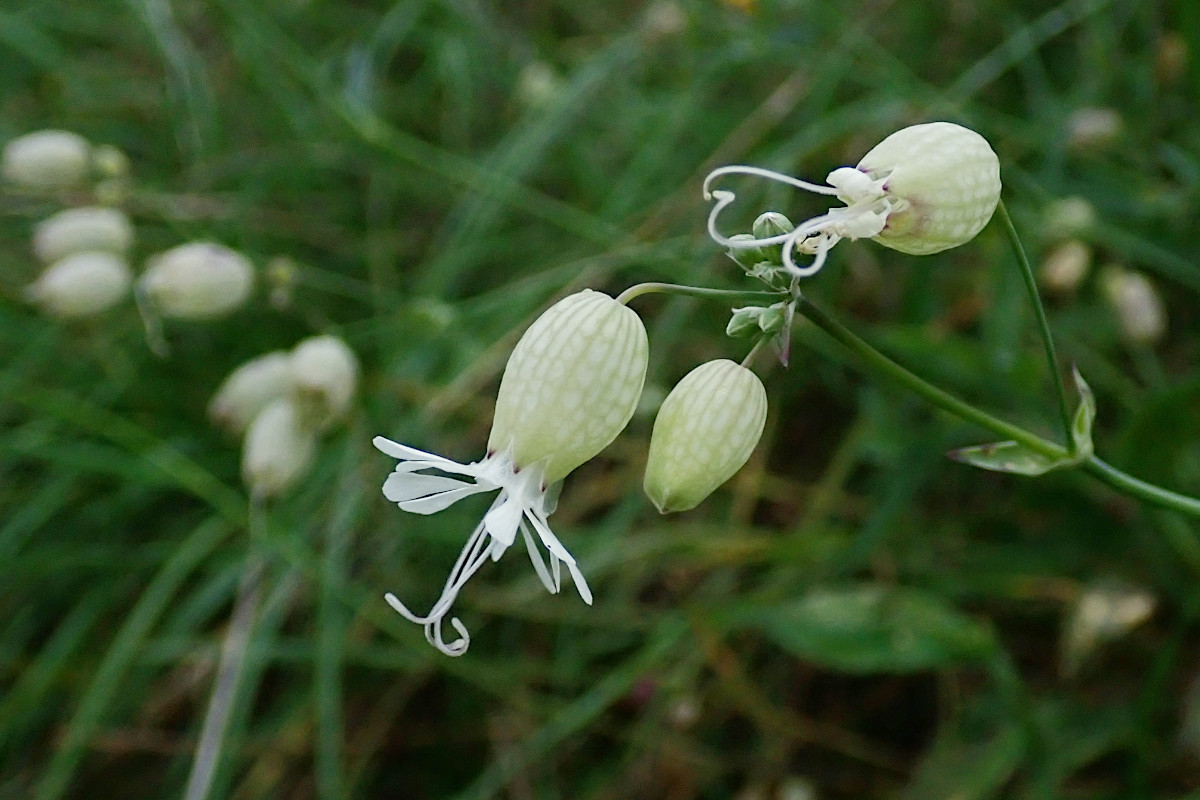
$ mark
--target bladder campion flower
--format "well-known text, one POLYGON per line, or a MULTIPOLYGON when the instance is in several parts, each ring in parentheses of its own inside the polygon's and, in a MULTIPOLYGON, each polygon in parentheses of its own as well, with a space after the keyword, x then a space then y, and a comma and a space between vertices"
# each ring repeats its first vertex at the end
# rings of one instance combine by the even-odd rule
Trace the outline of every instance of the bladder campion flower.
POLYGON ((829 250, 842 239, 870 238, 892 249, 919 255, 934 253, 963 244, 975 236, 990 219, 998 202, 1001 187, 998 158, 983 136, 950 122, 934 122, 907 127, 885 138, 862 158, 857 166, 837 168, 826 177, 827 185, 815 184, 772 171, 748 166, 726 166, 711 172, 704 184, 705 199, 716 199, 708 221, 709 233, 716 242, 733 250, 782 246, 783 266, 796 277, 807 277, 821 270, 829 250), (732 192, 710 189, 714 179, 727 174, 747 174, 774 180, 811 192, 834 196, 846 204, 797 225, 792 231, 766 237, 725 237, 716 230, 716 220, 722 210, 736 199, 732 192), (814 256, 812 263, 802 267, 795 264, 795 251, 814 256))
POLYGON ((460 638, 446 644, 441 625, 466 581, 489 560, 498 560, 520 532, 540 580, 551 594, 561 589, 561 564, 565 564, 582 599, 590 605, 593 597, 574 559, 550 529, 547 520, 556 502, 558 483, 575 468, 595 456, 615 438, 633 415, 643 386, 648 358, 648 342, 644 326, 636 313, 606 295, 586 290, 563 299, 544 312, 523 335, 510 357, 501 382, 486 456, 479 462, 463 464, 380 437, 374 439, 375 447, 400 461, 383 486, 383 494, 403 510, 421 514, 437 513, 466 496, 500 489, 499 494, 469 538, 445 583, 441 596, 425 617, 414 614, 390 592, 384 597, 395 610, 409 620, 424 625, 427 640, 446 655, 459 656, 469 647, 470 636, 458 617, 450 620, 460 638), (545 564, 533 535, 549 551, 550 569, 545 564), (427 474, 426 470, 464 476, 470 480, 427 474))
POLYGON ((46 268, 36 281, 25 290, 25 297, 49 314, 61 318, 81 318, 99 314, 118 304, 129 292, 132 281, 131 270, 123 258, 111 253, 90 251, 70 254, 46 268))
POLYGON ((6 143, 0 155, 0 176, 17 185, 34 189, 54 189, 68 187, 81 183, 88 176, 92 147, 86 139, 76 133, 60 130, 41 130, 15 138, 6 143))
POLYGON ((291 353, 275 351, 257 357, 240 365, 223 381, 208 407, 209 416, 217 424, 235 434, 242 434, 258 414, 272 402, 287 395, 292 380, 291 353))
POLYGON ((251 261, 240 253, 213 242, 198 241, 177 246, 148 259, 145 271, 138 282, 140 289, 158 313, 165 317, 195 320, 222 317, 246 301, 253 289, 254 271, 251 261))
POLYGON ((45 263, 52 263, 72 253, 88 251, 109 252, 124 256, 129 250, 133 240, 133 228, 128 217, 118 209, 102 207, 82 207, 63 210, 44 220, 35 227, 33 237, 33 249, 36 256, 45 263))
POLYGON ((729 360, 722 359, 705 363, 695 368, 676 385, 663 403, 654 424, 643 489, 662 514, 694 508, 745 464, 762 434, 767 410, 766 392, 760 379, 752 371, 729 360))

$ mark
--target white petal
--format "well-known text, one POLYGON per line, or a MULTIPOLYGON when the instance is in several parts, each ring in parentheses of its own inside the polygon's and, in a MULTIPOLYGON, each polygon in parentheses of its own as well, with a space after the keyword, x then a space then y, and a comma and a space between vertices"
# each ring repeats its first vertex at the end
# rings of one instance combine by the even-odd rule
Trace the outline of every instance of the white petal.
POLYGON ((415 460, 426 460, 438 463, 447 462, 453 464, 457 463, 442 456, 413 448, 393 441, 381 436, 375 436, 372 441, 373 445, 379 450, 387 455, 404 461, 415 460))
POLYGON ((574 584, 581 597, 588 606, 593 605, 593 595, 584 578, 581 572, 575 564, 571 562, 567 562, 568 569, 570 570, 574 584))
POLYGON ((481 492, 490 491, 494 487, 466 484, 464 488, 454 489, 422 498, 404 501, 398 504, 401 509, 408 512, 426 515, 436 513, 444 509, 463 498, 481 492))
POLYGON ((524 510, 520 504, 511 497, 487 513, 484 518, 484 525, 491 536, 507 548, 514 542, 517 529, 524 510))
POLYGON ((557 593, 557 588, 553 582, 538 548, 526 524, 521 524, 520 529, 536 573, 547 590, 551 593, 557 593))
POLYGON ((570 565, 575 563, 575 560, 553 533, 546 520, 535 515, 530 515, 530 519, 542 542, 552 554, 570 565))
POLYGON ((592 604, 592 594, 581 572, 576 565, 575 560, 563 546, 550 529, 547 522, 536 515, 529 515, 539 536, 552 555, 552 560, 556 573, 558 565, 554 561, 554 557, 566 563, 576 587, 582 599, 588 604, 592 604))
POLYGON ((475 485, 455 478, 410 473, 406 471, 397 471, 389 475, 383 486, 382 492, 388 500, 398 503, 450 490, 475 485))

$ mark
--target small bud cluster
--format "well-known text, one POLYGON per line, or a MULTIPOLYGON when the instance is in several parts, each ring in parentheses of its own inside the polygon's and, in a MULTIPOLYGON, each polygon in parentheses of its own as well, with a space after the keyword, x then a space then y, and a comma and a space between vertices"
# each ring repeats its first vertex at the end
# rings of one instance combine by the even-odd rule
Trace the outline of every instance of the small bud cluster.
POLYGON ((248 258, 223 246, 207 242, 187 243, 148 258, 142 275, 135 282, 129 259, 136 235, 129 216, 117 206, 127 195, 130 167, 128 156, 112 145, 93 145, 83 137, 69 131, 45 130, 9 140, 0 156, 0 176, 14 189, 32 192, 69 192, 55 196, 72 201, 91 193, 91 203, 66 208, 35 225, 31 247, 37 259, 45 265, 42 274, 26 288, 25 297, 47 314, 64 320, 98 316, 123 302, 133 289, 153 347, 162 351, 159 318, 210 319, 223 316, 244 303, 253 289, 254 269, 248 258))
POLYGON ((242 478, 254 497, 264 499, 281 495, 305 474, 314 460, 320 434, 345 418, 350 411, 357 388, 359 367, 353 351, 337 336, 323 335, 303 340, 289 352, 275 351, 254 358, 234 370, 223 382, 209 404, 209 416, 215 424, 236 435, 243 435, 242 478))

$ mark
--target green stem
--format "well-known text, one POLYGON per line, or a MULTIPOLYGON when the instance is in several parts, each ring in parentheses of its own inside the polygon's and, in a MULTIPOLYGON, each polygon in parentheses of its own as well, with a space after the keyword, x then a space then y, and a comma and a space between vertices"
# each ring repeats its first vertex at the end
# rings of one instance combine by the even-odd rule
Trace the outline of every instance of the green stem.
POLYGON ((1076 455, 1076 447, 1072 431, 1072 419, 1056 352, 1045 311, 1031 265, 1015 227, 1002 199, 998 205, 997 210, 1019 265, 1030 300, 1035 312, 1045 353, 1056 390, 1058 403, 1066 441, 1071 454, 1076 455))
POLYGON ((1200 500, 1195 498, 1170 491, 1136 478, 1110 465, 1097 457, 1093 456, 1079 464, 1081 469, 1118 490, 1156 505, 1193 516, 1200 517, 1200 500))
POLYGON ((664 293, 688 296, 767 302, 776 302, 791 295, 786 292, 726 290, 653 282, 634 285, 617 296, 616 301, 624 305, 639 296, 651 293, 664 293))
POLYGON ((853 352, 872 369, 883 376, 896 381, 933 404, 964 420, 972 422, 1005 438, 1013 440, 1048 457, 1057 458, 1067 455, 1065 448, 991 415, 929 383, 903 367, 871 346, 806 298, 801 296, 796 309, 836 340, 853 352))
MULTIPOLYGON (((1066 449, 1019 427, 995 417, 929 383, 901 366, 861 339, 806 298, 800 297, 797 306, 798 311, 857 356, 875 373, 900 383, 932 404, 966 421, 971 422, 1051 458, 1060 458, 1067 455, 1066 449)), ((1131 476, 1092 455, 1078 464, 1078 468, 1123 493, 1155 505, 1195 517, 1200 517, 1200 500, 1164 489, 1131 476)))

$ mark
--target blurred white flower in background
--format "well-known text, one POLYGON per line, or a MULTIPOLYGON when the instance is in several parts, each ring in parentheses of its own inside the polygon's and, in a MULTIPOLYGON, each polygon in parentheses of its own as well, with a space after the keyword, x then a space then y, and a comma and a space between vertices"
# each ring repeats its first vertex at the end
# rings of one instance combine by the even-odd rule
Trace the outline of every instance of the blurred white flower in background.
POLYGON ((228 314, 247 300, 253 287, 254 271, 252 263, 242 254, 222 245, 203 240, 177 246, 150 258, 138 283, 140 291, 154 311, 164 317, 188 320, 212 319, 228 314))
POLYGON ((57 261, 45 269, 35 282, 26 288, 24 297, 49 315, 62 318, 78 318, 92 316, 104 312, 121 302, 129 292, 132 284, 132 273, 124 258, 109 252, 81 252, 71 254, 57 261))
POLYGON ((132 244, 134 234, 131 222, 123 212, 114 208, 89 206, 63 210, 37 224, 34 229, 32 246, 36 256, 45 263, 51 263, 73 253, 84 251, 104 251, 123 256, 127 254, 132 244))
POLYGON ((1128 270, 1118 265, 1110 265, 1104 269, 1100 277, 1100 286, 1105 298, 1116 313, 1122 334, 1129 343, 1140 345, 1152 345, 1161 340, 1167 332, 1167 316, 1164 304, 1152 281, 1142 273, 1128 270))
POLYGON ((290 358, 290 389, 301 412, 309 423, 321 429, 342 418, 348 410, 355 394, 358 377, 358 362, 352 350, 338 336, 324 335, 304 340, 293 349, 290 358))
POLYGON ((61 130, 42 130, 23 135, 7 142, 0 156, 0 175, 13 184, 29 189, 49 189, 66 188, 82 184, 90 174, 92 147, 84 137, 72 132, 61 130))
POLYGON ((254 417, 273 401, 286 395, 291 383, 291 355, 284 351, 274 351, 247 361, 236 369, 225 379, 209 404, 208 411, 210 418, 221 427, 233 433, 240 434, 245 431, 254 417))
POLYGON ((277 496, 293 485, 312 465, 316 453, 317 433, 304 424, 291 398, 284 397, 275 400, 255 416, 246 432, 243 448, 242 471, 244 481, 257 501, 277 496))

